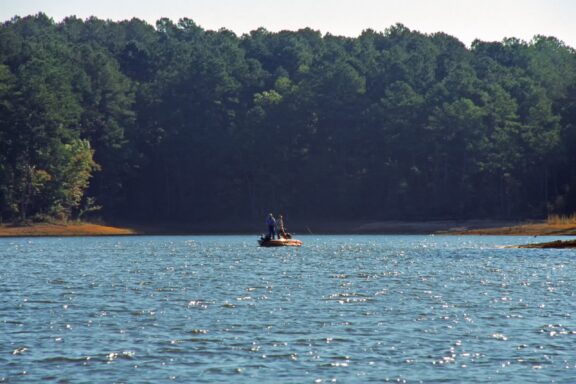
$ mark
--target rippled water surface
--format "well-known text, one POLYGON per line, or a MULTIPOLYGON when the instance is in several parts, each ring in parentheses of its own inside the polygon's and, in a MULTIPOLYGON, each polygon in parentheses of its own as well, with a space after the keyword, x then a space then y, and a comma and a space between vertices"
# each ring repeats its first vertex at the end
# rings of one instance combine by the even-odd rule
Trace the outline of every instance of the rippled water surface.
POLYGON ((519 237, 367 236, 302 236, 303 248, 260 249, 252 236, 198 237, 44 238, 0 239, 0 382, 136 383, 141 382, 288 382, 292 383, 355 382, 544 382, 573 383, 576 377, 576 250, 505 249, 501 246, 531 242, 533 238, 519 237))

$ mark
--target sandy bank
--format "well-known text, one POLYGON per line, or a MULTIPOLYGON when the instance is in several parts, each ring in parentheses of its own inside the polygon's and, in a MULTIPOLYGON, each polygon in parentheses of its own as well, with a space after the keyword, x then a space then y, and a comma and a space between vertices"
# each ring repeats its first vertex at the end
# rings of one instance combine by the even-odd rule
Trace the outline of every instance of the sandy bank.
MULTIPOLYGON (((510 226, 505 226, 489 228, 475 229, 448 232, 449 234, 470 235, 510 235, 533 236, 576 236, 576 224, 570 223, 561 223, 537 222, 510 226)), ((549 249, 559 249, 576 248, 576 240, 566 240, 562 241, 558 241, 534 243, 511 247, 512 248, 526 248, 549 249)))
POLYGON ((482 228, 475 228, 460 230, 455 230, 447 231, 448 234, 469 235, 514 235, 537 236, 576 236, 576 225, 572 224, 552 224, 545 222, 538 222, 534 223, 530 223, 507 226, 498 226, 482 228))
POLYGON ((0 237, 14 237, 37 236, 102 236, 125 235, 131 235, 138 234, 134 230, 127 228, 121 228, 101 225, 88 223, 78 223, 56 224, 43 223, 22 226, 8 225, 0 225, 0 237))

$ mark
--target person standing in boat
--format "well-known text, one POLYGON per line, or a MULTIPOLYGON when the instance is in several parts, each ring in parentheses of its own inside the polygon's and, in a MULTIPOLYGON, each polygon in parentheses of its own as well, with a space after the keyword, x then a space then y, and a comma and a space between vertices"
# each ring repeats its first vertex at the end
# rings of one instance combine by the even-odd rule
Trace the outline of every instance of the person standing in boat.
POLYGON ((288 237, 287 236, 284 225, 283 217, 280 213, 276 222, 277 229, 277 233, 278 239, 282 239, 281 238, 285 239, 288 237))
POLYGON ((272 213, 269 213, 268 218, 267 216, 266 222, 268 229, 268 237, 272 240, 274 239, 276 232, 276 221, 272 213))

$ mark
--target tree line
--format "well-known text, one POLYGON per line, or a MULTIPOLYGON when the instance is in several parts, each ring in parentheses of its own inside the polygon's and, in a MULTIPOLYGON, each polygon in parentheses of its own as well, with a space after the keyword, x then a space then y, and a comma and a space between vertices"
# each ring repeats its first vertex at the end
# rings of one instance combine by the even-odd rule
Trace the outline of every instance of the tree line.
POLYGON ((7 20, 0 27, 0 221, 15 221, 80 218, 93 211, 108 219, 148 222, 194 223, 259 219, 269 212, 285 212, 294 217, 323 220, 377 219, 514 218, 542 217, 549 213, 570 213, 576 211, 576 52, 554 37, 536 36, 530 43, 512 38, 497 42, 474 41, 470 48, 445 33, 423 34, 398 24, 381 31, 366 30, 356 38, 335 36, 310 29, 273 33, 261 28, 239 37, 230 30, 206 31, 187 18, 176 22, 162 18, 153 26, 137 19, 119 22, 71 17, 57 23, 44 14, 7 20))

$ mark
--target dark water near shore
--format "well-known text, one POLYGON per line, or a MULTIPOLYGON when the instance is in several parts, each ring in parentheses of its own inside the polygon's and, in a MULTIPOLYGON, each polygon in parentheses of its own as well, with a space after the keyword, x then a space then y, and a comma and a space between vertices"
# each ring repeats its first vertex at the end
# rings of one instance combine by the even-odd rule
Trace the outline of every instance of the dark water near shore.
POLYGON ((576 381, 576 250, 501 249, 505 245, 534 242, 533 237, 360 236, 303 236, 303 248, 258 249, 255 236, 195 237, 51 238, 0 239, 0 383, 47 382, 93 383, 222 382, 351 383, 378 382, 491 382, 572 383, 576 381))

